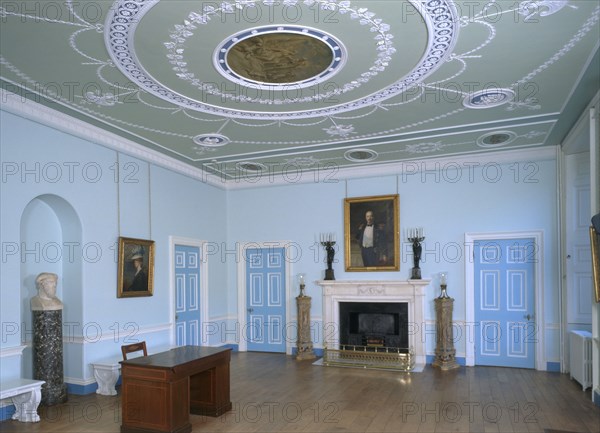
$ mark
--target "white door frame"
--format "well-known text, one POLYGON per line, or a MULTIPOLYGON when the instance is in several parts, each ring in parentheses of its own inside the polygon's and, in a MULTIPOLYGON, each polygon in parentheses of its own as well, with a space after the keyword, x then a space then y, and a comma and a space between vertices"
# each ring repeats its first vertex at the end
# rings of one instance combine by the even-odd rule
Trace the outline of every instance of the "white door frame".
POLYGON ((474 278, 474 242, 481 240, 497 240, 512 239, 533 238, 538 247, 537 254, 537 260, 534 264, 535 312, 537 331, 537 342, 535 346, 535 366, 536 370, 546 371, 545 340, 545 328, 543 279, 544 279, 543 269, 544 259, 543 231, 518 231, 512 232, 465 233, 465 249, 471 253, 466 255, 465 260, 466 308, 466 326, 471 329, 466 335, 466 366, 475 366, 475 336, 477 331, 474 320, 474 289, 475 285, 474 278))
POLYGON ((204 329, 204 324, 208 319, 208 278, 207 253, 206 249, 207 243, 206 241, 190 238, 174 236, 169 236, 169 279, 170 321, 172 329, 170 340, 172 346, 176 346, 176 327, 175 308, 176 296, 175 273, 175 245, 191 246, 199 248, 201 256, 200 261, 200 318, 199 341, 202 341, 202 333, 204 329))
POLYGON ((292 271, 293 263, 289 258, 291 241, 270 241, 268 242, 247 242, 238 244, 237 277, 238 303, 238 317, 240 328, 240 334, 238 350, 242 352, 247 351, 247 342, 245 337, 248 331, 245 329, 247 322, 247 318, 246 303, 247 299, 246 294, 246 249, 259 248, 263 249, 272 248, 284 248, 286 292, 285 290, 286 302, 286 313, 284 330, 286 333, 285 337, 286 343, 286 354, 291 355, 296 335, 293 342, 287 334, 288 330, 288 326, 291 322, 291 313, 294 306, 293 302, 295 298, 292 292, 292 271))

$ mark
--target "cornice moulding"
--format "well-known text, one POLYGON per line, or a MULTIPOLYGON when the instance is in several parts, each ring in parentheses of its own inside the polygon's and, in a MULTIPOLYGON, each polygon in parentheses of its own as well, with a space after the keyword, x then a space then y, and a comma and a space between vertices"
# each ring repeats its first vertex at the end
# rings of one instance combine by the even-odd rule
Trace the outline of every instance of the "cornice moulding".
POLYGON ((373 163, 364 166, 339 168, 334 174, 329 167, 322 167, 322 174, 315 175, 313 170, 307 169, 295 176, 292 181, 280 175, 270 174, 265 174, 257 180, 249 180, 241 179, 228 181, 225 189, 243 189, 263 187, 317 183, 336 183, 349 179, 391 176, 406 174, 411 175, 426 171, 436 170, 441 167, 445 169, 477 167, 494 164, 502 165, 518 162, 530 162, 548 160, 556 160, 558 146, 545 146, 543 147, 532 147, 524 149, 491 151, 481 154, 475 154, 453 155, 441 157, 433 157, 425 159, 409 159, 399 162, 380 164, 373 163))
POLYGON ((95 143, 113 150, 118 151, 201 181, 216 187, 223 189, 225 185, 220 181, 212 181, 205 171, 191 166, 185 163, 114 134, 58 111, 0 88, 0 107, 7 112, 29 119, 66 133, 95 143))
POLYGON ((1 108, 6 111, 111 149, 143 160, 224 190, 232 190, 276 186, 317 183, 335 183, 347 179, 377 177, 407 173, 415 174, 421 171, 435 169, 441 165, 451 164, 460 166, 524 162, 556 159, 557 146, 531 147, 512 150, 511 149, 485 152, 481 154, 460 154, 447 156, 409 159, 399 162, 380 164, 374 163, 362 166, 340 168, 328 179, 328 172, 323 173, 324 179, 315 178, 315 170, 310 168, 306 169, 292 180, 280 174, 264 174, 258 178, 225 180, 222 176, 209 173, 127 139, 45 106, 0 88, 1 108))

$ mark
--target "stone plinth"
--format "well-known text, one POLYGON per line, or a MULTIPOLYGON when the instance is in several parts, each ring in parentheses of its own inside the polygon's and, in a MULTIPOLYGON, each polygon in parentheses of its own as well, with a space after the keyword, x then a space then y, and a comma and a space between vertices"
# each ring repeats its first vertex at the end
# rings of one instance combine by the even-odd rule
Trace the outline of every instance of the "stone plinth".
POLYGON ((296 296, 297 306, 297 321, 298 325, 297 342, 297 353, 296 360, 302 360, 317 358, 314 353, 310 330, 310 319, 311 297, 307 296, 296 296))
POLYGON ((32 311, 33 319, 33 331, 34 335, 33 344, 33 353, 34 379, 46 381, 41 390, 41 404, 49 406, 66 402, 67 398, 66 384, 64 383, 63 360, 62 310, 50 310, 48 311, 32 311))
POLYGON ((443 370, 448 370, 460 367, 455 360, 456 352, 454 343, 452 319, 453 311, 453 298, 448 297, 444 298, 437 298, 434 300, 436 313, 436 340, 435 359, 432 365, 443 370))

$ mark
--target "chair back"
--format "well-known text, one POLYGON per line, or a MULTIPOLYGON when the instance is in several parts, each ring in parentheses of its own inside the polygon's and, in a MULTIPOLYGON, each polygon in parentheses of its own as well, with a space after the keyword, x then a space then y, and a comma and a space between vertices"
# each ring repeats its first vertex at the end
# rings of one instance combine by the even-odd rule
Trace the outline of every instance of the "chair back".
POLYGON ((134 343, 127 345, 122 345, 121 348, 124 361, 125 360, 127 360, 127 354, 130 353, 134 352, 143 351, 143 355, 147 357, 147 351, 146 344, 145 340, 140 342, 134 343))

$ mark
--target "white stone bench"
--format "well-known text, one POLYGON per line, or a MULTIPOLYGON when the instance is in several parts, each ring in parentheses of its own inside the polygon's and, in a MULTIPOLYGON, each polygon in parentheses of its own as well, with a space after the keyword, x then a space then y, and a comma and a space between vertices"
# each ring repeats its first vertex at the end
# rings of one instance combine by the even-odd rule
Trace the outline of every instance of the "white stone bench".
POLYGON ((17 420, 23 422, 39 422, 40 418, 37 412, 37 409, 41 400, 41 386, 46 382, 41 380, 21 379, 12 379, 0 383, 0 400, 11 398, 16 410, 12 417, 13 420, 17 420))
MULTIPOLYGON (((120 374, 121 367, 120 363, 123 359, 121 353, 120 355, 116 356, 91 363, 94 372, 94 376, 98 385, 96 392, 97 394, 115 396, 117 393, 115 386, 120 374)), ((161 347, 153 348, 151 354, 170 350, 174 346, 161 347)), ((142 357, 142 352, 129 355, 130 360, 141 355, 142 357)))

